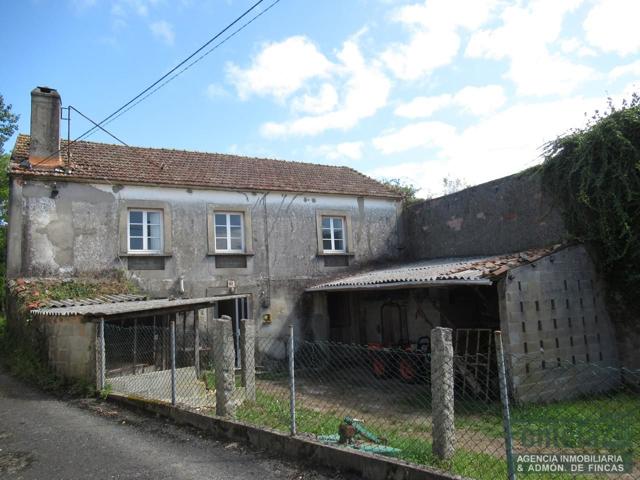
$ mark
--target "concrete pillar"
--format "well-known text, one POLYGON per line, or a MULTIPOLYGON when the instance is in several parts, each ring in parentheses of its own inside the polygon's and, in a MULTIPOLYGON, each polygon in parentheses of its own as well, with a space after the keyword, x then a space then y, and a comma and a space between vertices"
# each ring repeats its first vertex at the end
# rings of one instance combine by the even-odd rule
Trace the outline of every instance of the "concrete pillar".
POLYGON ((246 400, 255 401, 256 397, 255 368, 255 328, 254 321, 249 319, 242 319, 240 323, 240 342, 242 377, 242 385, 245 389, 245 396, 246 400))
POLYGON ((453 456, 455 448, 454 401, 454 361, 452 341, 452 330, 448 328, 437 327, 431 331, 431 378, 432 400, 432 451, 435 456, 441 459, 449 459, 453 456))
POLYGON ((232 416, 235 412, 235 406, 233 402, 235 387, 235 359, 233 331, 231 320, 226 318, 223 318, 214 320, 214 331, 215 333, 213 346, 216 390, 216 414, 220 416, 232 416))

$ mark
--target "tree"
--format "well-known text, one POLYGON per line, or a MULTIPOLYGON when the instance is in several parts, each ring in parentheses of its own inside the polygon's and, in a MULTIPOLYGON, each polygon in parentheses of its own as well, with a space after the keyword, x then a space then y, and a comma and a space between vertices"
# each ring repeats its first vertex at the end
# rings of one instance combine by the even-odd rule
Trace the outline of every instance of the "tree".
POLYGON ((0 93, 0 154, 4 154, 4 143, 18 130, 18 124, 19 116, 15 114, 11 111, 13 105, 5 105, 3 96, 0 93))
POLYGON ((416 196, 417 192, 422 189, 406 181, 399 178, 393 178, 391 179, 383 179, 382 183, 393 191, 399 194, 402 198, 403 203, 408 205, 414 203, 418 200, 416 196))
POLYGON ((0 94, 0 279, 3 285, 0 286, 0 309, 4 312, 4 300, 5 292, 4 283, 6 267, 6 221, 9 190, 8 167, 10 159, 10 155, 4 153, 4 143, 17 131, 19 116, 11 111, 12 105, 5 105, 3 96, 0 94))

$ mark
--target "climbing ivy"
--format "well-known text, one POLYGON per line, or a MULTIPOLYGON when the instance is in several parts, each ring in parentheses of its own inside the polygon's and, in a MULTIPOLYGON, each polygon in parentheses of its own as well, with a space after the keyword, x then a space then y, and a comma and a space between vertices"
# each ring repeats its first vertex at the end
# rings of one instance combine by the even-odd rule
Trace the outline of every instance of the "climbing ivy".
POLYGON ((624 101, 618 109, 609 99, 609 109, 604 112, 596 112, 589 120, 586 128, 574 130, 546 145, 541 171, 544 188, 551 192, 561 201, 568 230, 574 238, 587 244, 595 254, 596 259, 610 286, 629 300, 640 296, 640 97, 635 93, 629 101, 624 101))

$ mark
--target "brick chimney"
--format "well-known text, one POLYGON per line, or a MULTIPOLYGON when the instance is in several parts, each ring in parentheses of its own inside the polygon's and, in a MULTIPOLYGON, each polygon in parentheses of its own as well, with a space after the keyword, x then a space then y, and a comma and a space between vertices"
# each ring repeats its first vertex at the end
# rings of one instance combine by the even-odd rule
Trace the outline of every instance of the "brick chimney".
POLYGON ((63 161, 60 152, 60 128, 61 98, 56 90, 48 87, 36 87, 31 93, 31 109, 30 142, 29 161, 34 168, 41 169, 52 169, 63 166, 63 161))

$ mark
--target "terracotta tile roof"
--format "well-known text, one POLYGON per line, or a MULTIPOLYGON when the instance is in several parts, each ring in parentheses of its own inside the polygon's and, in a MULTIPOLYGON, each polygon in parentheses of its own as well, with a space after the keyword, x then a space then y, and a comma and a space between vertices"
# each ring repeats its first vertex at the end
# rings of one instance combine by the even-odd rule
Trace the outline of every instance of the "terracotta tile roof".
MULTIPOLYGON (((28 159, 30 139, 29 135, 19 135, 12 156, 10 170, 15 175, 62 178, 72 180, 132 184, 162 185, 230 190, 248 190, 335 194, 395 198, 400 197, 382 184, 348 167, 342 167, 213 153, 209 153, 164 149, 133 147, 82 141, 72 144, 70 165, 65 165, 65 169, 48 170, 38 169, 37 165, 30 169, 20 168, 20 162, 28 159)), ((62 141, 62 158, 66 156, 66 141, 62 141)))

